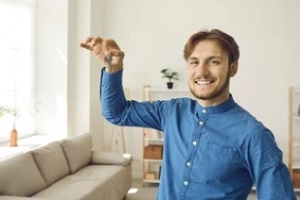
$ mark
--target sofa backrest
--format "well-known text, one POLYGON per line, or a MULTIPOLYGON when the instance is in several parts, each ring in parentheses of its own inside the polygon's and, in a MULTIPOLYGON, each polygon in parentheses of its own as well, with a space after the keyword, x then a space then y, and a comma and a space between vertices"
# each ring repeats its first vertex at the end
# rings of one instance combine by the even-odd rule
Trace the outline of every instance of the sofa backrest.
POLYGON ((32 156, 30 152, 25 153, 21 154, 2 161, 1 160, 0 167, 0 195, 28 196, 30 196, 46 187, 46 184, 40 173, 32 156))
POLYGON ((55 182, 70 173, 69 167, 60 142, 55 141, 44 146, 36 149, 32 151, 32 154, 34 159, 41 174, 45 181, 47 186, 55 182))
POLYGON ((62 147, 63 149, 68 162, 71 173, 73 173, 77 171, 83 167, 89 164, 91 160, 92 141, 92 137, 90 133, 85 133, 80 135, 65 139, 62 142, 62 147))

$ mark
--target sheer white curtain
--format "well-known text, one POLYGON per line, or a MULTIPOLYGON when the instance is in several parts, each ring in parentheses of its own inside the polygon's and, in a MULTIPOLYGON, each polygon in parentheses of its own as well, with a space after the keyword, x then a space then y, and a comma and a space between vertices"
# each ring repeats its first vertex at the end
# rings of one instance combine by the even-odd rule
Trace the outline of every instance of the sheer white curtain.
POLYGON ((36 112, 36 107, 34 99, 34 66, 35 54, 34 49, 35 27, 35 0, 0 0, 0 25, 1 29, 0 34, 0 105, 1 110, 9 110, 10 114, 3 115, 0 119, 0 142, 8 140, 15 121, 16 128, 20 137, 34 133, 34 116, 36 112), (17 117, 14 117, 12 111, 16 110, 17 117))

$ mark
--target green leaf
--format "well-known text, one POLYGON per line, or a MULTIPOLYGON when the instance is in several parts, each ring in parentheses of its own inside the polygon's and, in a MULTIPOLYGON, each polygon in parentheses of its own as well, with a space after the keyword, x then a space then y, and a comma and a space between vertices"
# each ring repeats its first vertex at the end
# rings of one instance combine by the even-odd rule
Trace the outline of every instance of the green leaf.
POLYGON ((162 75, 163 73, 162 78, 168 78, 170 83, 171 82, 173 81, 171 80, 179 80, 178 73, 168 68, 166 68, 164 69, 161 70, 162 75))

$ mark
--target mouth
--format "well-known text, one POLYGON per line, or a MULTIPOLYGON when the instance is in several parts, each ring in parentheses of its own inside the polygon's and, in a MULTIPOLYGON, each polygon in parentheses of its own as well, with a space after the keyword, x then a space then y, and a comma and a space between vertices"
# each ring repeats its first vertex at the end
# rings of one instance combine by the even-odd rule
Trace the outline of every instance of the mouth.
POLYGON ((211 80, 197 80, 196 79, 195 84, 200 85, 208 85, 213 83, 215 81, 211 80))

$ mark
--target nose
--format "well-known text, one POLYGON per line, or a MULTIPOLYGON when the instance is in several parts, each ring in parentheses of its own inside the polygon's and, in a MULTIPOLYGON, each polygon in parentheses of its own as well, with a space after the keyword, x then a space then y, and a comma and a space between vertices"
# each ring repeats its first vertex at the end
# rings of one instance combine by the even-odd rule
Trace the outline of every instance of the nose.
POLYGON ((203 62, 199 62, 199 63, 195 68, 195 73, 196 75, 201 77, 205 77, 209 74, 209 70, 207 64, 206 64, 203 62))

